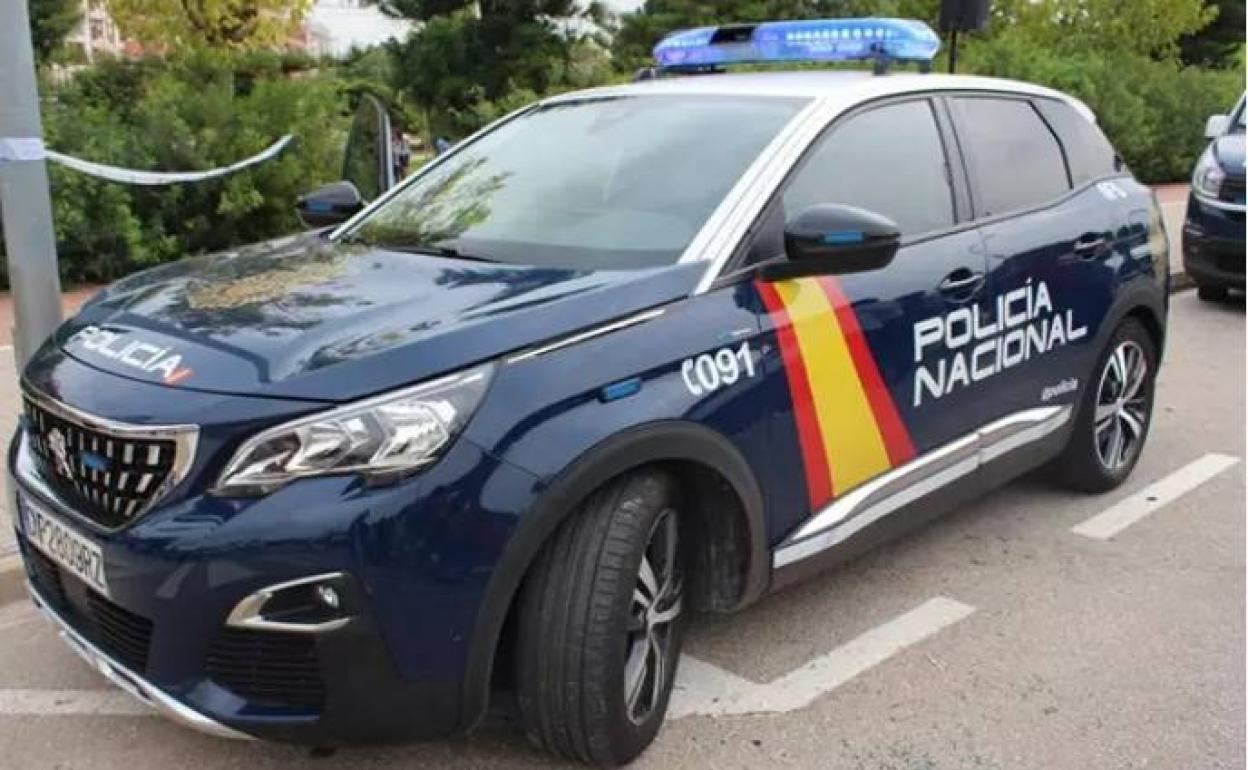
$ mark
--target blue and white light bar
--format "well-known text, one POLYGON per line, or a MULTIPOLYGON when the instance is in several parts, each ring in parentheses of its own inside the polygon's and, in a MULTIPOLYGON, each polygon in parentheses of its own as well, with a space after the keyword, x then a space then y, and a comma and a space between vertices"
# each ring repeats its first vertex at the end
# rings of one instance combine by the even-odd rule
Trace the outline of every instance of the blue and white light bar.
POLYGON ((832 61, 918 62, 922 67, 930 64, 940 47, 940 38, 927 24, 917 20, 885 18, 782 21, 698 28, 671 33, 657 44, 652 53, 660 68, 667 70, 698 70, 733 64, 832 61))

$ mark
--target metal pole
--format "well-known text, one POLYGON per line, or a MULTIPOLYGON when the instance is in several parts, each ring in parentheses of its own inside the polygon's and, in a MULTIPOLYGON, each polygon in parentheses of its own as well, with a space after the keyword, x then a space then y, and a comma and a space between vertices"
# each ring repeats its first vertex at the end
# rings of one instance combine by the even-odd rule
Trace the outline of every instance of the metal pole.
POLYGON ((958 32, 956 28, 951 31, 951 39, 949 63, 949 68, 948 72, 953 75, 956 71, 958 32))
POLYGON ((0 89, 0 215, 15 317, 14 344, 16 361, 20 367, 61 322, 61 297, 46 163, 42 156, 42 134, 27 0, 0 0, 0 89))

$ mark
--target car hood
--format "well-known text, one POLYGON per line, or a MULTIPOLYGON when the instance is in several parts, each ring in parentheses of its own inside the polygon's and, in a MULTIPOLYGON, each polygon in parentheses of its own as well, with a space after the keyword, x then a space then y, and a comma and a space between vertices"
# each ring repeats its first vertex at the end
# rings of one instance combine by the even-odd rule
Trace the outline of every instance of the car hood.
POLYGON ((593 271, 518 266, 418 255, 329 242, 316 236, 303 236, 236 251, 180 261, 122 280, 95 297, 55 335, 60 352, 93 367, 128 378, 203 391, 331 401, 347 400, 414 382, 687 296, 705 266, 695 264, 631 271, 593 271))
POLYGON ((1242 178, 1245 174, 1245 135, 1241 133, 1225 134, 1213 141, 1213 153, 1218 162, 1228 175, 1242 178))

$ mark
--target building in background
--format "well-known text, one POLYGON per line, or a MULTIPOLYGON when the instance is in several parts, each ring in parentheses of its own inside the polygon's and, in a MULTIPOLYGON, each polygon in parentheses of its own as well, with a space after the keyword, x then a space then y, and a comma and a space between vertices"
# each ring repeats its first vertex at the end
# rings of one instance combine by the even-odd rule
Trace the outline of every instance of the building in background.
POLYGON ((82 62, 93 63, 99 58, 117 57, 125 53, 125 44, 117 26, 106 10, 104 0, 82 0, 82 18, 77 28, 65 39, 65 46, 80 54, 82 62))
POLYGON ((386 15, 373 4, 366 4, 361 0, 317 0, 304 23, 301 39, 296 43, 310 54, 321 56, 344 57, 354 48, 366 48, 378 45, 392 39, 403 39, 414 27, 414 21, 403 19, 396 19, 386 15))

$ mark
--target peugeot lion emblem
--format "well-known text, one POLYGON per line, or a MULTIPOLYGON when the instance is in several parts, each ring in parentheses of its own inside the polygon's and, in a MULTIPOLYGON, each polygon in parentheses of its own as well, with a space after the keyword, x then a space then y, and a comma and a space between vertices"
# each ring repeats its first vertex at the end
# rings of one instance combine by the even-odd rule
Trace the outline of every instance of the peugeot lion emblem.
POLYGON ((65 439, 63 434, 57 427, 49 432, 47 441, 55 462, 58 473, 67 478, 72 478, 73 472, 65 439))

